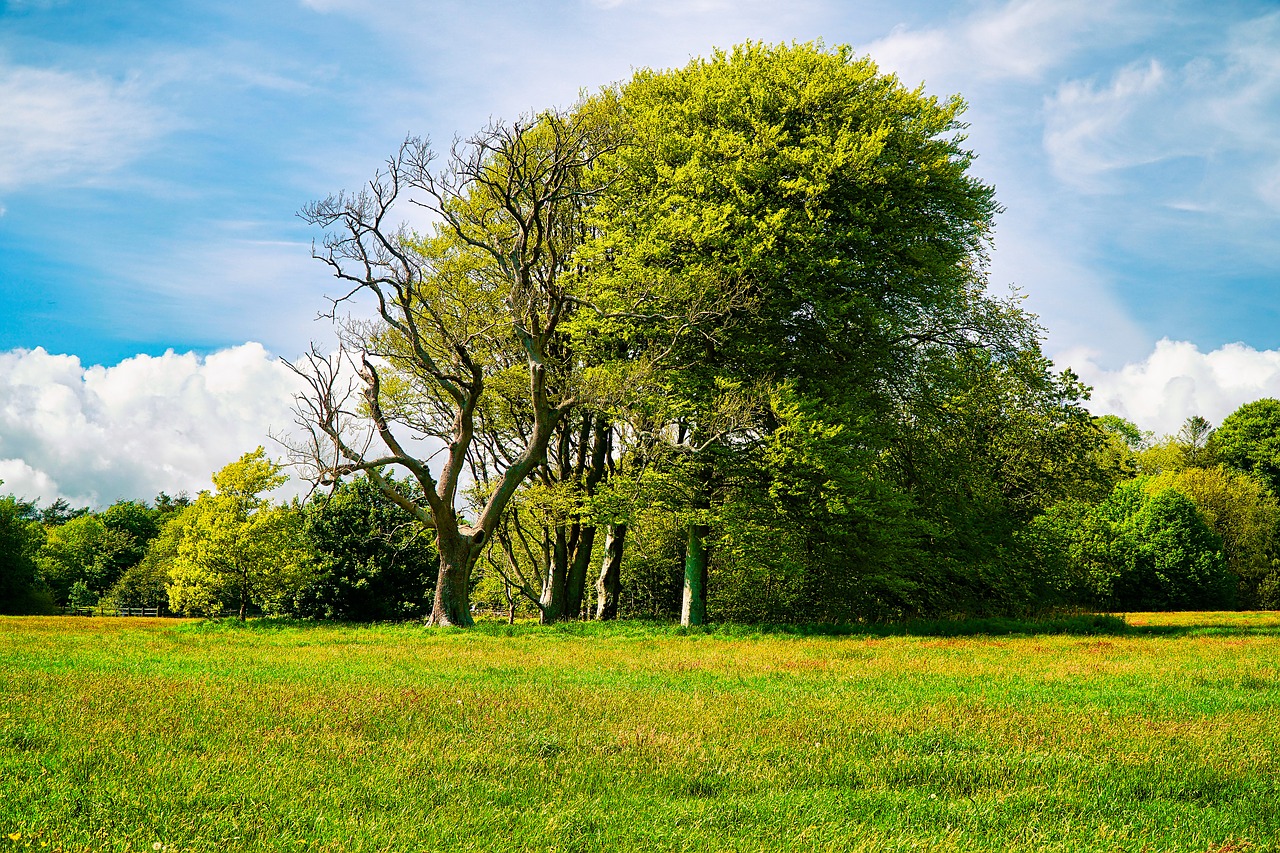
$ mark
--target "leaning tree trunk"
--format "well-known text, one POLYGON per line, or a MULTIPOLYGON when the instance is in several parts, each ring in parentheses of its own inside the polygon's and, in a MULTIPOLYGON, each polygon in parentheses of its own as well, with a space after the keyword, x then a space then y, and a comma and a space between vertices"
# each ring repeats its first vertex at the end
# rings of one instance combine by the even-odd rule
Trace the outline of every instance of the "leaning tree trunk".
POLYGON ((625 522, 607 526, 601 571, 596 583, 597 599, 596 619, 601 620, 615 619, 617 617, 620 589, 620 576, 627 526, 625 522))
POLYGON ((470 611, 469 589, 470 573, 474 558, 474 545, 478 545, 483 538, 483 534, 479 532, 473 537, 461 533, 449 534, 440 531, 437 537, 437 546, 440 557, 436 591, 429 625, 469 627, 475 624, 470 611))

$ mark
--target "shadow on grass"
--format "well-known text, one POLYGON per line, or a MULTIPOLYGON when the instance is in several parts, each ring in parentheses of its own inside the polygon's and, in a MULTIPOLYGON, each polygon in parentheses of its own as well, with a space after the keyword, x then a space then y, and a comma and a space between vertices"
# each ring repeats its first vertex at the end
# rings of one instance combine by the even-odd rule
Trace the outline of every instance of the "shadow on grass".
POLYGON ((1280 618, 1249 620, 1250 614, 1178 614, 1176 624, 1129 623, 1124 616, 1109 614, 1088 614, 1020 619, 1005 617, 933 619, 916 619, 885 623, 779 623, 765 624, 719 623, 691 628, 660 620, 568 621, 545 626, 532 621, 520 621, 511 626, 504 620, 480 618, 473 628, 428 629, 420 622, 378 623, 349 623, 275 617, 252 618, 245 621, 232 618, 215 619, 183 624, 181 629, 198 632, 264 632, 320 630, 366 630, 380 632, 438 630, 454 634, 501 638, 558 636, 609 639, 681 637, 729 639, 759 637, 920 637, 943 638, 979 636, 1042 636, 1047 635, 1094 636, 1213 637, 1280 636, 1280 618))

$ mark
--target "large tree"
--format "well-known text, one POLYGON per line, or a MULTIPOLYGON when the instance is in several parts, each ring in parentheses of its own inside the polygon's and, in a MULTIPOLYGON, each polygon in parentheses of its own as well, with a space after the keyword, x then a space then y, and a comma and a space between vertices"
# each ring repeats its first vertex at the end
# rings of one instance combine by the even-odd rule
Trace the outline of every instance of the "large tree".
POLYGON ((893 418, 913 392, 931 353, 981 347, 1005 354, 1026 344, 1025 323, 985 295, 985 258, 996 205, 992 188, 969 173, 972 156, 963 146, 960 98, 942 101, 909 88, 845 48, 829 49, 820 44, 780 45, 746 44, 670 72, 641 71, 621 90, 621 145, 605 162, 614 178, 591 213, 598 230, 593 256, 608 258, 603 295, 642 309, 633 334, 638 339, 679 330, 676 347, 661 349, 659 390, 640 406, 651 433, 664 426, 684 460, 689 488, 683 620, 696 623, 704 613, 710 524, 733 483, 723 464, 753 444, 759 448, 776 423, 768 414, 770 390, 785 381, 801 397, 861 414, 843 437, 855 452, 884 448, 893 418), (709 316, 708 306, 729 309, 714 327, 689 323, 689 318, 709 316))
POLYGON ((363 472, 396 504, 433 532, 440 562, 431 623, 469 626, 471 570, 522 482, 543 462, 559 422, 576 403, 575 361, 562 345, 562 324, 582 300, 583 272, 574 253, 586 233, 581 214, 599 187, 591 165, 610 144, 611 129, 600 101, 569 113, 547 112, 511 124, 495 123, 454 148, 438 171, 427 143, 411 139, 361 193, 331 197, 306 208, 303 217, 329 231, 319 256, 351 290, 338 303, 362 294, 372 297, 377 322, 344 325, 344 356, 359 374, 358 387, 344 380, 341 361, 313 355, 305 375, 311 387, 299 410, 314 439, 308 451, 321 481, 363 472), (491 470, 468 472, 486 488, 473 518, 461 514, 463 477, 477 462, 475 442, 482 417, 501 408, 519 425, 490 460, 491 470), (437 221, 428 234, 413 233, 398 223, 405 201, 424 207, 437 221), (397 486, 383 471, 401 468, 418 486, 414 494, 397 486), (426 437, 430 446, 419 450, 409 439, 426 437), (444 462, 433 468, 428 459, 440 450, 444 462))

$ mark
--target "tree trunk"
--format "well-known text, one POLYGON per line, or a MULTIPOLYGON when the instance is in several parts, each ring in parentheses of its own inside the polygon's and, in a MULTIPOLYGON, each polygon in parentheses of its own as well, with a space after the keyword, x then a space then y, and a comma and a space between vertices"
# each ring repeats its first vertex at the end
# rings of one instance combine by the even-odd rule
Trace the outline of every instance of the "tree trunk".
POLYGON ((566 614, 568 618, 582 618, 587 571, 591 561, 596 533, 596 526, 587 525, 580 528, 574 551, 574 556, 569 568, 566 586, 566 614))
POLYGON ((706 525, 690 522, 688 526, 688 542, 685 563, 684 581, 681 616, 681 624, 685 626, 698 626, 705 624, 706 604, 706 587, 708 560, 708 549, 705 538, 710 529, 706 525))
POLYGON ((597 596, 596 619, 602 620, 615 619, 617 615, 620 590, 620 575, 627 525, 622 523, 607 526, 601 571, 596 584, 597 596))
POLYGON ((566 577, 568 569, 568 555, 564 527, 559 527, 556 531, 555 545, 550 550, 547 562, 547 575, 544 581, 540 603, 540 622, 545 625, 560 621, 566 616, 566 577))
MULTIPOLYGON (((587 496, 594 495, 604 475, 610 451, 612 432, 610 424, 601 416, 595 415, 585 419, 581 436, 579 467, 587 496), (591 451, 588 464, 584 453, 588 445, 588 435, 591 451)), ((568 612, 575 618, 585 618, 584 605, 587 573, 591 563, 597 526, 593 523, 578 527, 572 564, 567 581, 567 600, 568 612)))
POLYGON ((469 627, 475 624, 470 612, 469 589, 469 577, 473 559, 473 537, 458 533, 451 536, 440 532, 437 537, 437 546, 440 558, 437 586, 432 612, 428 625, 469 627))

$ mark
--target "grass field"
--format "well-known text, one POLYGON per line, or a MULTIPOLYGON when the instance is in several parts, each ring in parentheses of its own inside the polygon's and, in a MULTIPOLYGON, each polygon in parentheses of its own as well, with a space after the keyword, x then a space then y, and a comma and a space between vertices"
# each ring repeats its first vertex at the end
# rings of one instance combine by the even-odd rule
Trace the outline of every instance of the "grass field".
POLYGON ((83 618, 0 618, 0 853, 9 850, 599 850, 861 850, 1280 851, 1280 614, 1130 615, 1130 628, 1106 635, 906 636, 808 636, 726 629, 697 635, 640 623, 551 629, 493 624, 466 633, 401 626, 293 626, 83 618))

